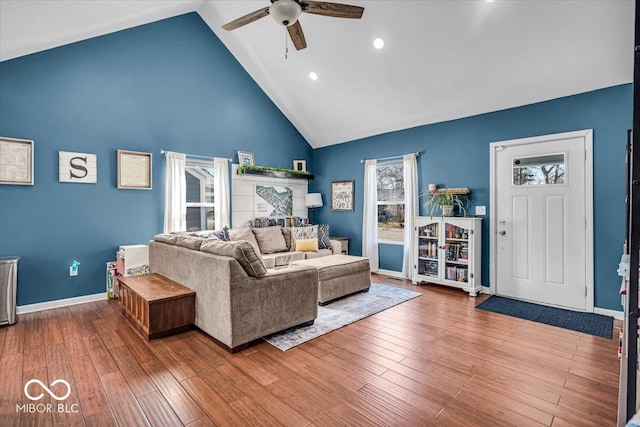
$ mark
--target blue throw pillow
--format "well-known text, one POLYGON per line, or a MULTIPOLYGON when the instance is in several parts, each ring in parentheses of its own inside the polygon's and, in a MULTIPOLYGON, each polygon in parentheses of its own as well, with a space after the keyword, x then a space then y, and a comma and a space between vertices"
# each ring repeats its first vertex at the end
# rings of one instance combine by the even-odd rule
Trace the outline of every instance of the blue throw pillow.
POLYGON ((329 224, 322 224, 318 226, 318 248, 321 249, 331 249, 331 244, 329 234, 329 224))

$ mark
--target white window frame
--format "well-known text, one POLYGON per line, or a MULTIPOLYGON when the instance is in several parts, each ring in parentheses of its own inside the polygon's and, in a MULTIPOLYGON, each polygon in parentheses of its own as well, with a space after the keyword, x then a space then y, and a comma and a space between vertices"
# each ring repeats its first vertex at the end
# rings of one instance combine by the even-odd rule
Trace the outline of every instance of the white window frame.
MULTIPOLYGON (((389 166, 400 166, 404 169, 404 165, 402 159, 398 160, 388 161, 382 162, 378 162, 376 166, 376 192, 377 190, 377 178, 378 168, 389 166)), ((383 201, 377 200, 377 206, 384 205, 397 205, 401 204, 406 206, 406 197, 401 201, 383 201)), ((378 243, 393 245, 398 245, 402 246, 405 244, 404 239, 399 241, 395 240, 391 240, 383 239, 378 238, 378 243)), ((377 227, 379 227, 379 223, 380 222, 376 221, 377 227)), ((404 192, 404 179, 403 181, 403 194, 404 192)), ((403 171, 403 178, 404 176, 404 170, 403 171)))

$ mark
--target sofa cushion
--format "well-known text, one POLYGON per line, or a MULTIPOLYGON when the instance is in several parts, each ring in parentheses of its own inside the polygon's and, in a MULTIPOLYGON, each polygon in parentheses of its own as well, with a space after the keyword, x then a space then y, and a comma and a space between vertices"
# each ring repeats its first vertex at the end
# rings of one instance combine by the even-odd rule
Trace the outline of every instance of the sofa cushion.
POLYGON ((369 271, 370 267, 368 258, 348 255, 330 255, 332 256, 320 257, 303 261, 296 261, 291 264, 298 265, 311 266, 316 268, 318 270, 320 282, 334 278, 344 276, 363 271, 369 271))
POLYGON ((281 230, 286 243, 287 251, 291 250, 291 228, 289 227, 282 227, 281 230))
POLYGON ((330 228, 329 224, 319 224, 318 227, 318 245, 319 249, 331 249, 331 244, 329 234, 329 228, 330 228))
POLYGON ((281 252, 279 253, 267 254, 263 256, 265 264, 267 268, 271 268, 289 265, 291 262, 305 259, 305 252, 281 252), (273 265, 270 264, 273 262, 273 265))
POLYGON ((332 255, 332 250, 328 249, 320 249, 316 252, 305 252, 305 259, 312 259, 332 255))
POLYGON ((282 227, 276 226, 269 227, 255 228, 252 230, 257 241, 261 254, 267 254, 287 251, 287 247, 286 242, 282 233, 282 227))
POLYGON ((259 246, 257 241, 251 228, 247 227, 240 228, 229 229, 229 235, 230 241, 238 241, 243 240, 247 241, 253 245, 254 245, 255 249, 259 252, 259 246))
POLYGON ((168 244, 175 245, 177 244, 177 240, 178 236, 174 234, 159 234, 154 237, 155 241, 168 244))
POLYGON ((318 238, 310 238, 308 239, 296 239, 295 244, 295 252, 318 252, 318 238))
MULTIPOLYGON (((189 249, 200 250, 201 245, 205 240, 205 238, 193 236, 187 236, 177 235, 177 246, 185 247, 189 249)), ((211 238, 216 240, 218 238, 211 238)))
POLYGON ((267 271, 261 256, 256 251, 254 246, 249 242, 244 240, 225 242, 218 240, 208 239, 201 245, 200 250, 203 252, 235 258, 250 277, 264 277, 267 271))
POLYGON ((262 256, 265 267, 268 269, 272 269, 276 267, 276 263, 275 262, 276 260, 275 255, 277 254, 266 254, 262 256))
POLYGON ((291 250, 295 252, 295 241, 298 239, 303 239, 318 238, 318 225, 310 225, 312 226, 291 227, 291 250))

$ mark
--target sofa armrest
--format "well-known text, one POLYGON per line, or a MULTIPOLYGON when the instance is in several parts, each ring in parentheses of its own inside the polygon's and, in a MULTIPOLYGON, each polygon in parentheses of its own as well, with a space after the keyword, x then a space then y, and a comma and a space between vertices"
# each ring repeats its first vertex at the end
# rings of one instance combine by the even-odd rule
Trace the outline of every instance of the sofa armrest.
POLYGON ((332 253, 335 255, 336 254, 341 254, 342 252, 342 244, 340 241, 334 240, 330 240, 332 253))

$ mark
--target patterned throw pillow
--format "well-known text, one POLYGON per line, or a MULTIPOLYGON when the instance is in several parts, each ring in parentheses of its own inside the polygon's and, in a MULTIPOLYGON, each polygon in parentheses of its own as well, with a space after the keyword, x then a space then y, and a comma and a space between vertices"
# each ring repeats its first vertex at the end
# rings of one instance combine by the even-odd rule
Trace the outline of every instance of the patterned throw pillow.
POLYGON ((329 224, 319 224, 318 227, 318 245, 319 249, 331 249, 331 244, 329 234, 329 224))
POLYGON ((194 232, 191 235, 204 238, 215 237, 222 241, 230 241, 229 234, 229 230, 226 225, 223 229, 219 230, 206 230, 194 232))
POLYGON ((307 239, 318 238, 318 225, 310 225, 312 226, 291 227, 291 250, 294 251, 295 249, 295 243, 296 239, 307 239))

